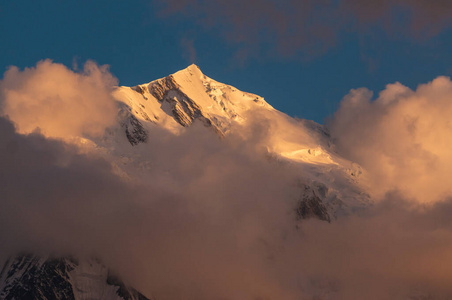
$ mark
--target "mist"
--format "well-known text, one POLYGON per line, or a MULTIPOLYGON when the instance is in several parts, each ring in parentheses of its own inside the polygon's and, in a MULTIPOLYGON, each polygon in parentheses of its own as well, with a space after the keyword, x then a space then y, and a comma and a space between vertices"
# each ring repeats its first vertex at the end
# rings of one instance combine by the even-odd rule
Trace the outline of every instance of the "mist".
POLYGON ((149 134, 148 142, 132 148, 133 154, 146 164, 121 164, 108 155, 100 155, 65 137, 72 134, 95 140, 105 132, 120 130, 111 121, 118 109, 109 94, 112 76, 106 68, 90 64, 90 71, 77 72, 48 61, 31 69, 7 71, 1 83, 0 154, 0 225, 0 253, 3 257, 23 251, 46 254, 97 257, 145 295, 163 299, 418 299, 428 297, 441 299, 452 296, 450 270, 452 238, 452 223, 448 217, 452 211, 452 202, 445 184, 449 160, 446 135, 451 127, 446 127, 450 79, 441 77, 412 91, 399 84, 391 85, 373 102, 367 90, 352 91, 334 117, 331 129, 338 151, 362 164, 368 174, 373 189, 385 188, 374 196, 375 204, 364 211, 337 219, 330 223, 314 220, 297 220, 295 210, 300 193, 299 182, 304 180, 304 168, 270 158, 265 146, 274 133, 273 122, 256 114, 248 118, 247 131, 234 131, 221 140, 213 131, 197 123, 176 135, 156 127, 149 134), (70 86, 75 97, 65 97, 63 88, 59 93, 64 109, 52 104, 54 115, 45 112, 45 100, 55 96, 55 88, 50 84, 40 84, 39 77, 48 83, 62 79, 56 68, 69 78, 61 87, 70 86), (433 185, 440 191, 431 196, 432 188, 417 177, 423 169, 416 169, 414 164, 430 164, 433 154, 440 163, 431 169, 429 175, 440 183, 433 185), (389 172, 381 161, 370 162, 375 153, 395 156, 389 172), (34 101, 29 88, 36 83, 40 89, 36 99, 40 108, 33 111, 34 101), (92 109, 99 106, 106 108, 98 119, 92 109), (427 142, 444 137, 433 149, 427 142), (66 129, 68 112, 79 111, 70 115, 71 125, 66 129), (19 102, 25 113, 12 109, 19 102), (89 108, 80 111, 80 101, 89 108), (83 125, 90 122, 89 130, 83 125))

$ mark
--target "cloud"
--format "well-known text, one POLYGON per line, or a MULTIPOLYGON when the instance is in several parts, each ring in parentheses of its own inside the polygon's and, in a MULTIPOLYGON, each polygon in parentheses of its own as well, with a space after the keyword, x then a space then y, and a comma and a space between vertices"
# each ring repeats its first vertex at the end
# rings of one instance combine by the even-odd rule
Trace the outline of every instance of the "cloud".
POLYGON ((308 51, 317 51, 321 48, 327 47, 334 43, 334 37, 328 24, 332 25, 334 21, 329 18, 331 8, 325 7, 319 9, 313 1, 298 2, 294 1, 279 2, 270 0, 258 1, 251 0, 247 1, 204 1, 190 0, 188 1, 158 1, 161 16, 168 17, 175 15, 181 15, 190 20, 197 20, 193 23, 201 26, 204 30, 218 32, 228 41, 236 45, 240 48, 238 55, 246 53, 272 55, 274 50, 286 55, 293 55, 301 49, 306 47, 308 51), (272 51, 263 50, 268 46, 272 51))
POLYGON ((189 298, 209 299, 213 297, 238 298, 251 298, 260 295, 276 298, 288 295, 273 274, 269 274, 266 266, 267 244, 280 239, 281 229, 294 224, 295 220, 291 204, 283 200, 288 190, 280 188, 287 180, 287 174, 264 163, 266 159, 251 159, 247 149, 226 148, 214 135, 210 136, 203 126, 195 127, 184 136, 178 138, 155 133, 153 143, 141 149, 154 164, 142 178, 140 172, 133 174, 134 181, 125 181, 116 175, 110 163, 91 154, 79 154, 75 146, 34 133, 27 135, 19 135, 8 120, 0 117, 0 163, 2 170, 0 185, 2 196, 0 203, 0 242, 3 246, 0 252, 3 256, 20 251, 63 254, 68 253, 78 256, 99 256, 135 286, 147 293, 159 295, 159 299, 179 299, 184 295, 189 298))
POLYGON ((21 135, 15 133, 13 124, 0 117, 0 163, 2 167, 0 188, 2 192, 2 198, 0 202, 0 242, 2 246, 0 253, 1 257, 24 252, 31 252, 37 254, 51 254, 64 255, 71 254, 82 257, 94 255, 103 251, 107 254, 109 247, 116 247, 117 241, 114 235, 121 237, 127 229, 134 226, 132 218, 140 215, 137 207, 126 199, 133 198, 139 199, 134 190, 113 173, 111 164, 101 159, 78 154, 78 150, 71 145, 55 140, 50 140, 39 134, 21 135))
POLYGON ((422 202, 430 202, 443 197, 451 192, 449 183, 450 171, 452 167, 452 158, 450 151, 452 144, 451 140, 447 138, 452 131, 450 116, 452 112, 452 83, 448 77, 439 77, 429 83, 420 85, 413 91, 399 83, 387 85, 376 100, 372 101, 372 93, 365 88, 353 90, 342 100, 341 105, 329 125, 332 135, 336 140, 338 151, 350 159, 359 163, 368 171, 374 191, 380 195, 392 189, 398 189, 417 199, 422 202))
MULTIPOLYGON (((310 299, 388 299, 441 299, 450 297, 452 291, 448 283, 452 278, 448 263, 452 258, 449 251, 452 241, 451 224, 446 216, 450 211, 452 201, 448 198, 428 207, 415 204, 409 199, 398 193, 390 193, 381 202, 364 214, 359 214, 338 220, 330 224, 319 222, 307 222, 302 225, 302 236, 292 250, 302 254, 294 262, 305 280, 302 285, 306 296, 310 299)), ((295 257, 294 253, 286 256, 295 257)))
POLYGON ((365 1, 348 0, 342 1, 343 9, 353 14, 361 24, 369 24, 377 22, 383 22, 388 32, 395 30, 397 32, 425 38, 435 35, 452 25, 451 17, 452 15, 452 3, 446 0, 436 1, 430 1, 418 0, 412 1, 404 0, 390 1, 386 0, 380 1, 365 1))
MULTIPOLYGON (((256 113, 251 116, 249 126, 220 140, 213 132, 196 123, 177 136, 155 127, 149 131, 149 143, 127 148, 130 160, 123 164, 121 149, 112 150, 119 160, 106 155, 101 157, 93 152, 81 153, 75 145, 43 134, 48 119, 40 118, 35 125, 44 129, 28 133, 20 127, 25 121, 13 123, 5 117, 0 117, 0 191, 0 256, 24 251, 99 257, 135 287, 160 299, 373 299, 447 298, 451 296, 449 263, 451 259, 452 225, 449 216, 452 211, 451 197, 437 195, 435 203, 421 204, 419 199, 430 199, 430 186, 410 174, 422 171, 411 167, 438 161, 430 173, 433 179, 446 174, 448 141, 446 136, 450 79, 441 77, 412 91, 399 84, 390 85, 375 102, 370 101, 370 92, 362 89, 352 92, 344 101, 333 122, 339 151, 357 157, 380 181, 379 156, 373 164, 370 158, 379 151, 397 163, 388 174, 398 192, 386 193, 379 202, 365 211, 329 223, 313 220, 297 223, 294 208, 300 193, 298 183, 303 177, 303 170, 292 164, 282 164, 268 158, 263 148, 279 124, 256 113), (418 193, 396 180, 399 172, 405 180, 414 180, 418 193), (126 179, 118 175, 118 167, 129 175, 126 179)), ((46 69, 14 71, 17 85, 0 83, 18 95, 29 94, 28 77, 36 80, 34 71, 46 69)), ((64 69, 69 86, 75 84, 74 77, 83 76, 64 69)), ((79 106, 78 98, 68 98, 66 111, 79 106)), ((83 129, 62 128, 60 133, 85 134, 83 129)), ((76 121, 86 120, 86 115, 72 114, 76 121)), ((39 96, 53 93, 40 90, 39 96)), ((376 185, 389 189, 376 180, 376 185)))
POLYGON ((1 96, 1 113, 8 116, 17 126, 20 133, 29 133, 37 129, 47 136, 65 138, 72 136, 101 136, 106 127, 114 123, 117 109, 111 94, 112 87, 117 84, 117 80, 109 73, 107 65, 100 67, 90 61, 85 64, 83 72, 77 73, 60 64, 54 63, 48 59, 37 63, 36 67, 27 68, 21 72, 17 67, 12 67, 5 73, 0 85, 1 96))
POLYGON ((25 250, 41 253, 71 254, 81 256, 96 255, 133 285, 145 293, 163 299, 334 299, 368 298, 381 299, 404 299, 411 295, 446 297, 452 295, 447 261, 451 260, 452 224, 448 217, 452 209, 452 203, 449 198, 430 206, 417 205, 398 194, 390 194, 376 206, 361 214, 342 218, 330 224, 314 220, 302 222, 297 229, 293 212, 294 199, 297 194, 296 185, 290 184, 296 173, 290 166, 271 163, 258 156, 246 146, 242 147, 243 140, 219 140, 202 126, 194 126, 177 138, 157 132, 152 133, 153 144, 145 145, 136 155, 146 153, 153 162, 152 168, 143 173, 137 173, 135 182, 126 181, 115 175, 109 162, 86 154, 78 154, 76 147, 57 140, 51 140, 37 133, 18 135, 9 121, 0 117, 0 154, 2 199, 0 203, 0 241, 3 255, 25 250))
POLYGON ((350 31, 365 34, 373 28, 383 27, 389 35, 408 38, 429 38, 451 26, 452 8, 449 1, 428 1, 420 0, 416 1, 400 0, 395 1, 379 0, 366 1, 346 0, 337 1, 329 0, 316 1, 312 0, 288 0, 284 1, 266 0, 262 1, 250 0, 241 1, 235 0, 226 1, 222 0, 209 1, 197 0, 171 1, 157 1, 156 9, 161 17, 175 20, 175 16, 193 23, 208 32, 216 34, 220 33, 226 40, 237 46, 239 56, 247 55, 255 57, 262 56, 266 57, 278 54, 286 57, 319 55, 335 45, 340 35, 350 31))

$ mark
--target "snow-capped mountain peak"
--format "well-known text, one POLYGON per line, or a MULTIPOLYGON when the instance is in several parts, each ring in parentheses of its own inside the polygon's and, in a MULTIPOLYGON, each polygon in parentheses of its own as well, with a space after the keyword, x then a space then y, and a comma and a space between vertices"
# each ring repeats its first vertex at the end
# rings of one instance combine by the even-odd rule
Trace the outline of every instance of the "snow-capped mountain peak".
POLYGON ((233 122, 243 122, 247 111, 254 109, 261 108, 269 110, 274 110, 262 97, 249 93, 243 92, 231 86, 217 82, 203 74, 199 68, 194 64, 184 69, 166 77, 133 87, 119 87, 114 94, 117 99, 130 107, 130 112, 139 120, 158 124, 172 132, 177 133, 184 127, 190 126, 195 120, 200 121, 206 126, 211 128, 221 135, 225 134, 233 122))
MULTIPOLYGON (((265 126, 265 132, 259 143, 272 157, 300 167, 300 173, 304 177, 303 181, 317 184, 329 190, 323 200, 335 202, 336 208, 330 208, 330 214, 335 215, 338 211, 336 203, 341 202, 340 207, 343 212, 343 207, 364 207, 370 202, 362 184, 357 183, 363 178, 363 171, 360 166, 341 157, 336 153, 328 132, 323 126, 312 121, 295 119, 275 109, 260 96, 242 91, 234 87, 217 81, 203 74, 199 67, 193 64, 184 69, 166 77, 132 87, 119 87, 113 94, 121 105, 120 122, 132 147, 147 142, 147 133, 157 127, 178 135, 195 122, 201 123, 222 137, 231 134, 241 134, 252 126, 265 126)), ((124 150, 120 157, 133 157, 124 150)))

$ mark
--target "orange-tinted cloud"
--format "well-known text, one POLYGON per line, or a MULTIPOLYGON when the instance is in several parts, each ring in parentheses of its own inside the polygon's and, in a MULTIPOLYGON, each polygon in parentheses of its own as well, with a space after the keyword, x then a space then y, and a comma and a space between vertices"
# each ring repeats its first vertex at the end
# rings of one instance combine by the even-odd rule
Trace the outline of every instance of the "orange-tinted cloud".
POLYGON ((35 133, 28 135, 17 134, 12 124, 0 116, 0 188, 2 195, 0 202, 0 257, 19 251, 96 256, 124 277, 126 281, 150 296, 170 300, 185 298, 200 299, 323 299, 406 299, 431 296, 443 299, 452 296, 450 266, 452 239, 452 224, 448 216, 452 213, 452 203, 448 197, 430 206, 415 205, 400 194, 388 194, 383 201, 366 211, 328 223, 312 220, 296 225, 292 207, 297 190, 292 181, 297 172, 289 166, 272 163, 254 152, 253 141, 242 140, 237 142, 220 140, 202 126, 192 127, 177 137, 157 131, 151 133, 152 144, 147 144, 140 150, 154 160, 151 169, 138 173, 142 178, 131 184, 114 175, 109 161, 80 154, 71 146, 35 133))
POLYGON ((423 202, 435 201, 451 192, 450 179, 452 167, 452 156, 450 150, 452 146, 452 141, 449 137, 452 132, 452 125, 450 118, 452 111, 452 81, 446 77, 439 77, 429 83, 420 85, 413 91, 399 83, 387 85, 376 100, 372 101, 372 93, 364 88, 352 91, 345 97, 330 124, 331 132, 336 141, 338 150, 347 157, 363 165, 372 181, 371 185, 374 192, 381 194, 392 189, 399 189, 423 202))
POLYGON ((452 296, 452 290, 449 283, 452 278, 450 267, 452 256, 449 250, 452 245, 452 225, 448 216, 452 211, 452 201, 448 198, 428 207, 416 204, 399 193, 390 193, 383 200, 365 213, 343 218, 329 224, 322 222, 307 222, 300 227, 304 235, 298 241, 298 245, 288 251, 297 251, 300 256, 296 259, 296 253, 287 254, 289 261, 293 261, 296 269, 300 270, 299 277, 307 299, 446 299, 452 296))
POLYGON ((26 69, 22 71, 15 67, 11 67, 4 75, 3 79, 0 83, 0 91, 1 115, 7 115, 17 126, 19 131, 23 133, 29 133, 37 129, 47 136, 63 138, 74 136, 97 136, 102 135, 105 128, 114 123, 117 111, 115 102, 110 93, 117 81, 108 71, 107 66, 99 67, 93 62, 87 62, 80 73, 72 71, 63 65, 54 63, 48 59, 37 63, 36 67, 26 69))

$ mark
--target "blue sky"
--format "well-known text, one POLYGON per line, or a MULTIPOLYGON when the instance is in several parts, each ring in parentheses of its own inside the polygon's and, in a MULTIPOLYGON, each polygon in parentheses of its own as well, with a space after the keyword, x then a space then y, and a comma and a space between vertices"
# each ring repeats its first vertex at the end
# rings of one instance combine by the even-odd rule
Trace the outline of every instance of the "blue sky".
POLYGON ((299 1, 248 0, 212 1, 192 0, 66 1, 48 0, 44 1, 2 0, 0 4, 0 67, 3 73, 11 64, 21 68, 34 66, 37 61, 48 58, 71 67, 91 59, 100 64, 108 64, 121 85, 134 85, 150 81, 184 68, 194 61, 205 74, 219 81, 233 85, 240 89, 261 95, 274 107, 292 116, 310 119, 320 122, 336 111, 339 101, 353 88, 366 87, 377 93, 387 84, 398 81, 412 88, 429 81, 440 75, 452 76, 452 33, 451 26, 452 6, 446 1, 438 1, 432 4, 422 0, 412 1, 368 1, 364 4, 351 0, 326 0, 323 7, 313 0, 299 1))

